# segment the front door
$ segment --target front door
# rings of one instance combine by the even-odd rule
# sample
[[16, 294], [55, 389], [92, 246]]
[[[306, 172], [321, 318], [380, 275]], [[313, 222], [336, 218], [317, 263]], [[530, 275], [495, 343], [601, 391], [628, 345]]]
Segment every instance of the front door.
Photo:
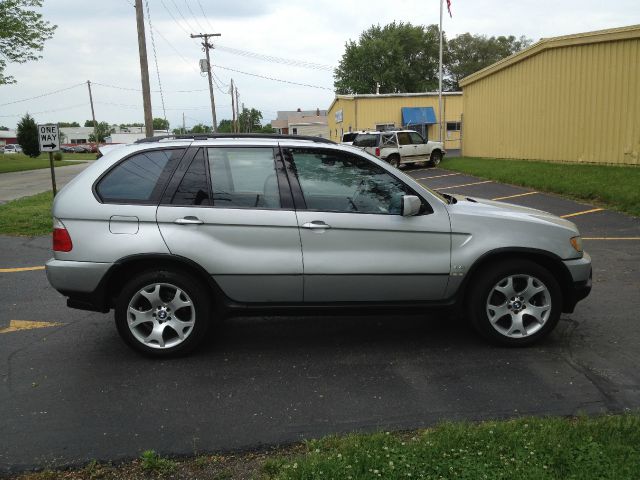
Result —
[[424, 201], [422, 214], [405, 218], [401, 214], [402, 195], [415, 194], [407, 185], [380, 166], [362, 157], [344, 152], [319, 148], [297, 148], [288, 150], [286, 157], [292, 166], [288, 169], [295, 197], [299, 195], [296, 206], [304, 259], [304, 302], [439, 300], [443, 298], [450, 270], [450, 225], [447, 211], [441, 206], [431, 206]]
[[303, 297], [302, 262], [301, 244], [296, 216], [283, 169], [277, 171], [274, 150], [268, 147], [252, 148], [216, 148], [199, 148], [188, 165], [176, 173], [169, 189], [157, 211], [157, 219], [160, 230], [171, 253], [191, 259], [206, 269], [229, 298], [242, 302], [301, 302]]
[[428, 148], [423, 138], [419, 133], [415, 132], [410, 132], [411, 141], [415, 148], [415, 161], [426, 161], [429, 159]]

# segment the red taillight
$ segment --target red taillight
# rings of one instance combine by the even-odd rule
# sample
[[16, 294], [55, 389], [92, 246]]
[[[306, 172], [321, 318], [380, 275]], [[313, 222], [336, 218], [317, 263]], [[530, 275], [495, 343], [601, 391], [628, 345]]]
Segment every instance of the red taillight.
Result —
[[53, 250], [59, 252], [68, 252], [72, 250], [73, 246], [71, 238], [67, 230], [62, 222], [54, 217], [53, 234]]
[[379, 157], [380, 155], [380, 149], [381, 148], [377, 147], [375, 149], [375, 156]]

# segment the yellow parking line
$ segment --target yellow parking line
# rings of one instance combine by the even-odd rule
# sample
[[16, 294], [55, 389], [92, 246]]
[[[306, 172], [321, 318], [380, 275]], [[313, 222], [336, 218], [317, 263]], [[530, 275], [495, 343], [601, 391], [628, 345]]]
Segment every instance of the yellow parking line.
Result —
[[438, 188], [435, 190], [442, 190], [455, 188], [459, 188], [469, 186], [477, 185], [481, 184], [492, 183], [492, 181], [488, 180], [487, 181], [483, 181], [458, 185], [451, 186], [447, 187]]
[[32, 267], [28, 267], [8, 268], [0, 268], [0, 273], [5, 273], [22, 272], [27, 271], [44, 270], [46, 266], [36, 266]]
[[63, 325], [62, 323], [52, 322], [31, 321], [15, 320], [11, 320], [9, 326], [0, 330], [0, 334], [9, 333], [22, 330], [26, 330], [42, 328], [46, 328]]
[[596, 240], [613, 241], [617, 241], [615, 240], [622, 241], [636, 241], [640, 240], [640, 237], [584, 237], [581, 239], [586, 240]]
[[565, 215], [562, 215], [561, 218], [567, 218], [581, 215], [586, 214], [598, 212], [605, 210], [602, 208], [594, 208], [596, 209], [592, 209], [578, 212]]
[[539, 193], [540, 192], [532, 191], [530, 192], [529, 192], [518, 194], [507, 196], [500, 197], [494, 198], [491, 200], [495, 201], [508, 199], [525, 196], [531, 195]]
[[416, 178], [416, 180], [424, 180], [429, 179], [446, 177], [460, 175], [460, 173], [449, 173], [451, 174], [447, 174], [432, 176]]

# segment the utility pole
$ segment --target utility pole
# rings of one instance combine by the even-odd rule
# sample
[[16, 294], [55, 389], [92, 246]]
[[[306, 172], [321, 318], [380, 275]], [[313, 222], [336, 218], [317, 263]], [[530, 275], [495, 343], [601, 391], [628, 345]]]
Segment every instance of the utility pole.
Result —
[[[244, 113], [245, 108], [244, 101], [242, 104], [242, 113]], [[241, 130], [242, 129], [242, 125], [240, 125]], [[240, 117], [237, 118], [240, 120]], [[248, 133], [248, 130], [245, 132]], [[246, 129], [246, 126], [245, 127]]]
[[145, 126], [145, 133], [146, 137], [153, 137], [153, 118], [152, 114], [150, 90], [145, 32], [144, 21], [144, 15], [142, 5], [142, 0], [135, 0], [136, 17], [138, 38], [142, 88]]
[[239, 94], [237, 86], [235, 88], [235, 94], [236, 100], [235, 104], [236, 112], [236, 133], [240, 133], [239, 118], [240, 113], [239, 108]]
[[232, 132], [236, 133], [236, 121], [235, 100], [234, 83], [233, 79], [231, 79], [230, 86], [230, 92], [232, 104]]
[[183, 111], [182, 118], [182, 133], [185, 134], [186, 134], [185, 121], [185, 115]]
[[214, 95], [213, 90], [211, 66], [209, 50], [213, 45], [209, 43], [209, 37], [215, 37], [222, 35], [218, 33], [213, 34], [200, 34], [196, 35], [192, 34], [189, 36], [192, 38], [203, 38], [202, 46], [206, 54], [207, 68], [211, 105], [212, 116], [213, 124], [212, 128], [214, 133], [218, 132], [217, 131], [217, 123], [215, 105]]
[[99, 142], [98, 143], [97, 129], [97, 125], [95, 116], [93, 100], [92, 97], [91, 84], [89, 80], [87, 80], [91, 109], [93, 125], [94, 125], [94, 137], [96, 144], [96, 149]]
[[439, 30], [439, 87], [438, 91], [439, 103], [439, 110], [438, 114], [439, 118], [439, 141], [443, 143], [443, 113], [442, 90], [443, 64], [443, 33], [442, 29], [443, 19], [443, 4], [444, 0], [440, 0], [440, 10], [439, 14], [440, 19]]

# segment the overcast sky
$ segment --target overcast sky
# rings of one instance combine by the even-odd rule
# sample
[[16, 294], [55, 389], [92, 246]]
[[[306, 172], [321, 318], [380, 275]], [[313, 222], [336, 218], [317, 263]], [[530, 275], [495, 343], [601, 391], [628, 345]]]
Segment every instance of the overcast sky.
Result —
[[[356, 40], [361, 32], [374, 24], [384, 25], [395, 20], [426, 25], [438, 22], [439, 0], [350, 1], [328, 0], [303, 1], [259, 0], [218, 1], [214, 0], [148, 0], [167, 117], [173, 127], [181, 126], [183, 112], [188, 127], [200, 122], [211, 124], [207, 79], [199, 73], [198, 60], [204, 56], [197, 42], [188, 37], [187, 33], [214, 32], [223, 34], [214, 42], [222, 47], [213, 51], [212, 63], [222, 67], [324, 88], [312, 88], [268, 80], [214, 67], [219, 88], [215, 90], [218, 119], [231, 118], [231, 102], [227, 87], [232, 76], [240, 91], [240, 101], [263, 112], [265, 122], [273, 118], [278, 110], [328, 108], [334, 97], [332, 71], [325, 69], [312, 69], [261, 60], [228, 52], [224, 48], [238, 49], [255, 53], [328, 66], [337, 66], [347, 40]], [[0, 105], [92, 80], [97, 120], [118, 123], [143, 122], [137, 37], [133, 0], [45, 0], [42, 11], [46, 19], [58, 25], [54, 38], [46, 42], [42, 60], [21, 65], [9, 64], [6, 73], [17, 78], [17, 85], [0, 86]], [[640, 0], [530, 0], [508, 1], [484, 0], [452, 0], [453, 18], [445, 17], [444, 30], [449, 37], [465, 32], [490, 35], [525, 35], [533, 39], [636, 24], [640, 24]], [[73, 121], [83, 122], [92, 117], [85, 85], [42, 98], [0, 106], [0, 124], [12, 128], [27, 110], [40, 122]], [[147, 23], [147, 42], [154, 117], [164, 117], [150, 32]]]

